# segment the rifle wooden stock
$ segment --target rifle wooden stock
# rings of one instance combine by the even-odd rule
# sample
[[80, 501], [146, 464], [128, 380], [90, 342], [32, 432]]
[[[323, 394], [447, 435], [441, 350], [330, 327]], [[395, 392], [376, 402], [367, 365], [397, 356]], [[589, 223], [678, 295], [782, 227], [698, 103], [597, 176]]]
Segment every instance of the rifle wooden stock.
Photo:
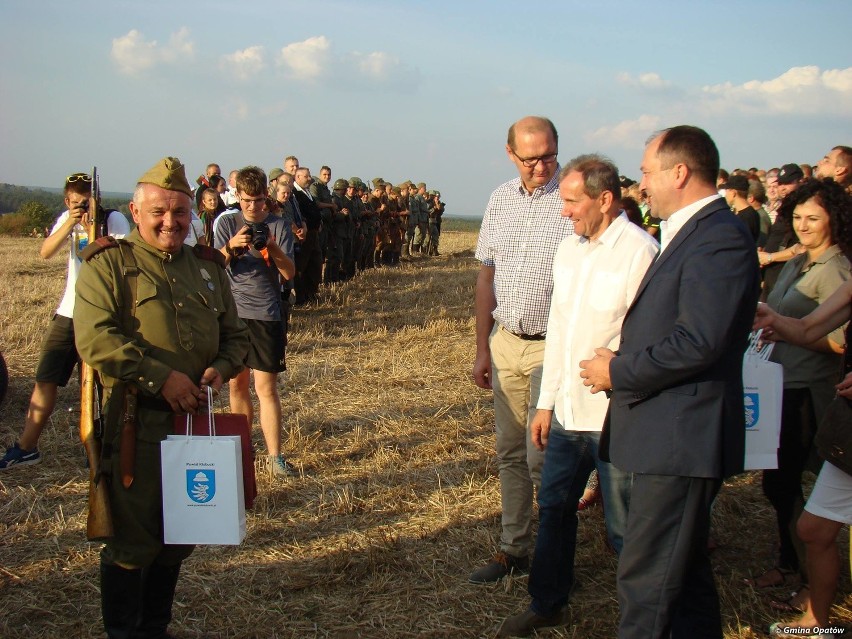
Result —
[[[88, 506], [87, 537], [90, 541], [103, 540], [113, 537], [114, 533], [106, 480], [101, 475], [100, 469], [101, 459], [101, 443], [98, 438], [102, 434], [98, 432], [96, 416], [101, 414], [97, 402], [95, 370], [85, 363], [81, 363], [81, 396], [80, 437], [86, 451], [89, 469], [89, 495]], [[97, 169], [93, 167], [92, 176], [92, 188], [86, 222], [89, 243], [94, 242], [103, 232], [104, 222], [100, 213], [100, 194]]]
[[92, 541], [110, 539], [114, 533], [106, 480], [100, 475], [101, 453], [101, 443], [98, 439], [95, 416], [96, 412], [95, 371], [86, 364], [82, 364], [82, 383], [81, 404], [80, 437], [86, 451], [89, 468], [89, 494], [88, 505], [87, 538]]

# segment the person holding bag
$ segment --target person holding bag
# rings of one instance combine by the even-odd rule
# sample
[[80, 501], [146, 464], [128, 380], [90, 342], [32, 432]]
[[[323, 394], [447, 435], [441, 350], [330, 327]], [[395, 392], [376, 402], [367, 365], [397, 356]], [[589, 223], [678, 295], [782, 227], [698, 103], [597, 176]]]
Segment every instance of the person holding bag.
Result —
[[[777, 566], [745, 582], [758, 589], [798, 583], [799, 575], [806, 584], [803, 546], [795, 531], [795, 523], [804, 504], [802, 477], [804, 470], [820, 471], [813, 449], [813, 439], [818, 424], [835, 393], [836, 374], [840, 366], [845, 342], [843, 331], [839, 329], [806, 343], [785, 341], [777, 342], [770, 360], [782, 364], [784, 373], [781, 426], [777, 470], [765, 470], [763, 474], [763, 492], [776, 511], [780, 550]], [[847, 196], [835, 182], [813, 179], [804, 182], [784, 199], [779, 214], [789, 220], [805, 252], [788, 261], [783, 268], [767, 301], [768, 307], [781, 315], [798, 318], [808, 315], [850, 278], [850, 263], [839, 244], [850, 231], [852, 213]], [[808, 596], [807, 585], [788, 599], [775, 602], [774, 607], [788, 611], [803, 608]]]
[[[796, 526], [798, 536], [805, 543], [810, 596], [805, 602], [803, 614], [793, 622], [780, 622], [771, 626], [769, 631], [779, 633], [785, 628], [829, 628], [829, 611], [837, 589], [840, 567], [837, 540], [842, 525], [852, 525], [852, 477], [832, 463], [829, 458], [822, 467], [811, 495]], [[847, 280], [826, 300], [814, 310], [801, 318], [785, 316], [765, 304], [758, 305], [754, 328], [763, 330], [764, 337], [784, 341], [802, 348], [811, 347], [846, 323], [846, 343], [849, 339], [849, 321], [852, 316], [852, 280]], [[814, 185], [808, 183], [802, 187], [819, 194], [814, 197], [822, 208], [833, 212], [831, 226], [835, 242], [847, 256], [852, 255], [852, 196], [830, 181], [821, 181]], [[847, 349], [843, 369], [844, 375], [840, 383], [833, 386], [835, 397], [826, 414], [831, 414], [837, 404], [848, 412], [848, 403], [852, 397], [852, 362]], [[817, 437], [817, 445], [822, 454], [821, 437], [827, 422], [821, 425]], [[846, 419], [846, 427], [852, 430], [852, 423]]]
[[220, 252], [206, 246], [184, 246], [191, 219], [192, 199], [184, 167], [177, 158], [163, 158], [139, 179], [130, 208], [136, 227], [125, 240], [101, 239], [87, 247], [77, 283], [74, 322], [77, 348], [83, 360], [99, 373], [104, 385], [104, 438], [101, 481], [106, 481], [114, 532], [102, 549], [100, 572], [103, 623], [109, 638], [166, 636], [181, 563], [193, 551], [193, 546], [164, 544], [163, 529], [160, 442], [173, 432], [174, 413], [197, 413], [206, 403], [207, 387], [217, 392], [223, 383], [240, 371], [248, 346], [247, 328], [238, 316]]

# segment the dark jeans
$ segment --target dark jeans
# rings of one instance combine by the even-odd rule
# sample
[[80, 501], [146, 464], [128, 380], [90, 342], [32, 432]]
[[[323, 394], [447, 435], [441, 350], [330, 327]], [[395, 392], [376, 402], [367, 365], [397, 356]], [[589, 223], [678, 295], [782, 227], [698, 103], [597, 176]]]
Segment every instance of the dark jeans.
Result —
[[539, 615], [551, 616], [567, 603], [574, 578], [574, 563], [578, 522], [577, 506], [592, 470], [597, 466], [604, 504], [608, 536], [617, 552], [621, 551], [626, 524], [632, 476], [599, 459], [598, 449], [600, 432], [566, 431], [554, 424], [547, 443], [541, 477], [541, 486], [538, 494], [539, 514], [539, 529], [527, 592], [532, 596], [531, 609]]

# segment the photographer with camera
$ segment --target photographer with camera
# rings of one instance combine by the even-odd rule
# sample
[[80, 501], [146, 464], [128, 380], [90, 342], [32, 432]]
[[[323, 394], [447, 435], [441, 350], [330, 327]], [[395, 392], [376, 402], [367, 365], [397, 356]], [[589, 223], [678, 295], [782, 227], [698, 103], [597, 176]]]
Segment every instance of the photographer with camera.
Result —
[[278, 374], [285, 369], [285, 326], [281, 295], [281, 278], [292, 279], [296, 273], [293, 259], [293, 237], [289, 222], [270, 213], [267, 204], [267, 177], [261, 168], [251, 166], [239, 170], [235, 181], [240, 210], [230, 209], [218, 217], [214, 233], [214, 246], [225, 255], [229, 280], [239, 316], [249, 328], [250, 346], [244, 370], [230, 381], [230, 405], [233, 412], [245, 414], [251, 425], [253, 418], [253, 409], [249, 388], [250, 371], [254, 371], [254, 385], [259, 403], [259, 419], [274, 475], [285, 477], [298, 474], [281, 454], [281, 406], [278, 391]]
[[[88, 242], [88, 235], [84, 225], [89, 224], [89, 200], [92, 190], [92, 177], [85, 173], [75, 173], [66, 178], [64, 188], [66, 211], [60, 214], [40, 249], [41, 258], [50, 259], [64, 247], [69, 247], [67, 279], [64, 295], [45, 335], [36, 372], [36, 380], [25, 420], [24, 429], [19, 439], [10, 446], [0, 461], [0, 470], [39, 463], [42, 458], [37, 446], [41, 433], [56, 405], [59, 386], [66, 386], [79, 359], [74, 341], [73, 316], [76, 280], [82, 261], [80, 254]], [[120, 239], [131, 232], [126, 218], [119, 211], [107, 211], [107, 234]]]

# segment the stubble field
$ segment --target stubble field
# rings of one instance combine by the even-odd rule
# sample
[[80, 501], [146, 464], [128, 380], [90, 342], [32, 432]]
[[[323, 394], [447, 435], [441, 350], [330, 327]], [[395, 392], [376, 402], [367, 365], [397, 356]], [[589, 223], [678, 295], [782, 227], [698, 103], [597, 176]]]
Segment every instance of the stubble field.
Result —
[[[184, 566], [178, 587], [171, 631], [180, 638], [456, 638], [493, 637], [501, 620], [527, 606], [526, 578], [519, 577], [488, 586], [469, 585], [466, 577], [498, 548], [500, 499], [493, 448], [493, 413], [490, 394], [475, 388], [468, 378], [474, 352], [472, 298], [478, 264], [472, 256], [476, 232], [445, 230], [440, 257], [365, 272], [353, 281], [324, 290], [320, 304], [295, 311], [287, 358], [289, 370], [281, 379], [286, 455], [304, 475], [284, 482], [271, 478], [260, 460], [257, 465], [260, 495], [248, 515], [246, 540], [240, 547], [199, 547]], [[97, 579], [98, 546], [85, 540], [87, 470], [77, 435], [78, 387], [75, 381], [60, 393], [59, 405], [41, 440], [42, 464], [0, 473], [0, 637], [102, 637]], [[37, 240], [0, 238], [0, 345], [11, 372], [10, 392], [0, 409], [0, 443], [6, 446], [19, 434], [32, 386], [41, 338], [63, 291], [66, 257], [40, 260]], [[786, 617], [769, 609], [769, 595], [784, 596], [785, 589], [759, 593], [742, 584], [743, 578], [773, 565], [773, 511], [760, 494], [759, 475], [751, 472], [726, 484], [715, 506], [713, 531], [720, 544], [713, 557], [728, 639], [758, 637], [770, 622]], [[559, 638], [614, 637], [616, 624], [615, 557], [606, 550], [600, 507], [582, 517], [577, 560], [578, 585], [571, 602], [572, 624], [541, 634]], [[842, 584], [834, 615], [852, 622], [848, 562], [843, 562]], [[260, 458], [264, 450], [257, 426], [253, 439]], [[848, 533], [843, 530], [842, 553], [847, 553]]]

